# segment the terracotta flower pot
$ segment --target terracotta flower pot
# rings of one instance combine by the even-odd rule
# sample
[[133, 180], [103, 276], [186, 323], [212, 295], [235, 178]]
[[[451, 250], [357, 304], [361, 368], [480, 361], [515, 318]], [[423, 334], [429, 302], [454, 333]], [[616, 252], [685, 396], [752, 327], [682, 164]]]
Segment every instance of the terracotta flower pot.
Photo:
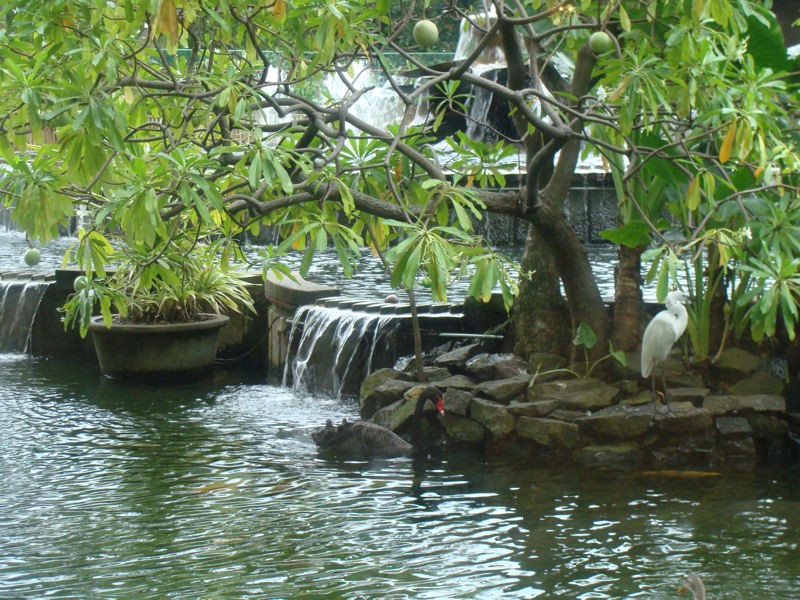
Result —
[[141, 379], [193, 379], [209, 375], [213, 369], [221, 328], [229, 322], [229, 316], [213, 314], [202, 314], [198, 320], [186, 323], [142, 324], [114, 323], [108, 329], [100, 316], [93, 317], [89, 326], [102, 373], [106, 376], [116, 378]]

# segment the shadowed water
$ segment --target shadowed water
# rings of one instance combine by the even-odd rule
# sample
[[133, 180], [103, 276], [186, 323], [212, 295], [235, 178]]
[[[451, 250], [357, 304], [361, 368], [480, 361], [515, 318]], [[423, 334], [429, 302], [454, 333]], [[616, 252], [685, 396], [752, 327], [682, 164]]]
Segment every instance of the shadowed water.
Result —
[[551, 470], [501, 461], [482, 461], [476, 455], [451, 450], [427, 460], [333, 461], [319, 457], [309, 435], [327, 419], [354, 418], [357, 409], [351, 401], [299, 395], [224, 371], [203, 384], [165, 389], [117, 384], [88, 369], [7, 354], [0, 357], [0, 559], [0, 597], [129, 598], [674, 598], [681, 572], [692, 570], [702, 574], [712, 598], [796, 598], [800, 587], [800, 493], [797, 468], [700, 479]]

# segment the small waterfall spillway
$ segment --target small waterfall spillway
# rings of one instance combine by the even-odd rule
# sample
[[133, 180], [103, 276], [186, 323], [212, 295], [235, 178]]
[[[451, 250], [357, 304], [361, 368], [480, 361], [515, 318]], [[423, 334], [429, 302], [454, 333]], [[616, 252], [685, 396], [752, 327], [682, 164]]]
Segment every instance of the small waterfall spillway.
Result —
[[24, 273], [0, 273], [0, 352], [16, 352], [21, 353], [26, 351], [29, 343], [32, 325], [39, 305], [50, 283], [44, 275], [37, 274], [33, 275]]
[[[398, 359], [413, 352], [413, 340], [409, 305], [393, 305], [346, 299], [330, 299], [329, 302], [301, 306], [295, 311], [288, 339], [290, 357], [285, 364], [282, 384], [295, 388], [329, 392], [339, 396], [346, 394], [357, 394], [362, 379], [375, 369], [394, 365]], [[426, 332], [451, 331], [457, 328], [461, 318], [461, 307], [444, 304], [420, 306], [420, 321]]]

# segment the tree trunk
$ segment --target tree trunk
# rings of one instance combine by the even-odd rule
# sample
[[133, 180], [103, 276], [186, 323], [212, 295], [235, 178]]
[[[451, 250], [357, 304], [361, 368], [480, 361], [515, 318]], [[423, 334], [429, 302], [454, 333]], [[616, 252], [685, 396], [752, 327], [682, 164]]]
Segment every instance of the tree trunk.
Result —
[[707, 273], [706, 280], [711, 287], [712, 299], [709, 314], [709, 351], [712, 358], [723, 350], [725, 331], [725, 307], [728, 302], [725, 272], [719, 264], [719, 251], [715, 243], [707, 249]]
[[514, 353], [527, 359], [537, 352], [547, 352], [562, 355], [566, 354], [570, 346], [571, 334], [569, 311], [559, 289], [559, 281], [553, 256], [544, 244], [538, 242], [534, 227], [530, 227], [521, 264], [520, 291], [514, 305], [512, 333], [514, 337]]
[[[554, 260], [559, 275], [564, 287], [570, 319], [564, 323], [570, 327], [570, 337], [581, 323], [586, 323], [596, 335], [598, 342], [592, 349], [588, 349], [590, 359], [596, 360], [608, 353], [607, 345], [609, 330], [609, 318], [591, 269], [585, 248], [564, 215], [561, 201], [550, 204], [541, 204], [534, 213], [532, 221], [537, 235], [547, 246]], [[552, 210], [554, 205], [558, 210]]]
[[625, 246], [620, 246], [618, 250], [618, 261], [615, 271], [615, 297], [611, 338], [615, 350], [634, 351], [640, 344], [642, 331], [641, 326], [643, 310], [643, 300], [641, 288], [642, 279], [641, 274], [641, 253], [645, 247], [632, 248]]
[[[530, 349], [566, 350], [577, 326], [583, 322], [591, 327], [599, 342], [589, 352], [589, 358], [595, 360], [607, 353], [609, 319], [590, 267], [585, 249], [564, 215], [563, 206], [574, 175], [581, 147], [580, 134], [584, 124], [579, 120], [569, 117], [545, 137], [543, 132], [548, 129], [543, 122], [538, 125], [543, 136], [532, 135], [520, 111], [512, 111], [512, 117], [526, 149], [527, 169], [521, 207], [523, 216], [533, 224], [526, 243], [526, 256], [531, 271], [535, 270], [534, 279], [520, 286], [517, 311], [519, 321], [516, 326], [518, 346], [522, 347], [521, 340]], [[500, 21], [500, 32], [507, 65], [508, 87], [519, 91], [526, 86], [526, 62], [512, 23]], [[587, 43], [579, 51], [568, 92], [576, 109], [592, 85], [592, 72], [596, 58]], [[566, 318], [558, 284], [559, 277], [563, 284], [570, 318]], [[531, 311], [537, 314], [527, 315]]]

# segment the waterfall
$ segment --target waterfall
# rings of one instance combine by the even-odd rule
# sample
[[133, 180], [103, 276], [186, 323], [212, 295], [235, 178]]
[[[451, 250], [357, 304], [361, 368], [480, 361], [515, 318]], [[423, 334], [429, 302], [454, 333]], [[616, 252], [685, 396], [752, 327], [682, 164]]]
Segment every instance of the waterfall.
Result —
[[[473, 140], [479, 140], [489, 143], [493, 143], [497, 141], [497, 135], [485, 124], [489, 122], [490, 111], [494, 98], [493, 92], [485, 89], [477, 87], [473, 89], [473, 94], [467, 103], [469, 118], [466, 131], [467, 136]], [[497, 71], [492, 71], [481, 75], [493, 81], [497, 81]]]
[[296, 311], [288, 340], [290, 350], [296, 347], [293, 357], [285, 363], [282, 383], [288, 386], [290, 372], [292, 388], [326, 389], [339, 397], [354, 381], [359, 382], [371, 369], [379, 343], [395, 329], [388, 325], [400, 323], [396, 315], [390, 315], [307, 304]]
[[46, 280], [16, 279], [0, 279], [0, 352], [26, 352], [34, 319], [40, 303], [49, 285]]

